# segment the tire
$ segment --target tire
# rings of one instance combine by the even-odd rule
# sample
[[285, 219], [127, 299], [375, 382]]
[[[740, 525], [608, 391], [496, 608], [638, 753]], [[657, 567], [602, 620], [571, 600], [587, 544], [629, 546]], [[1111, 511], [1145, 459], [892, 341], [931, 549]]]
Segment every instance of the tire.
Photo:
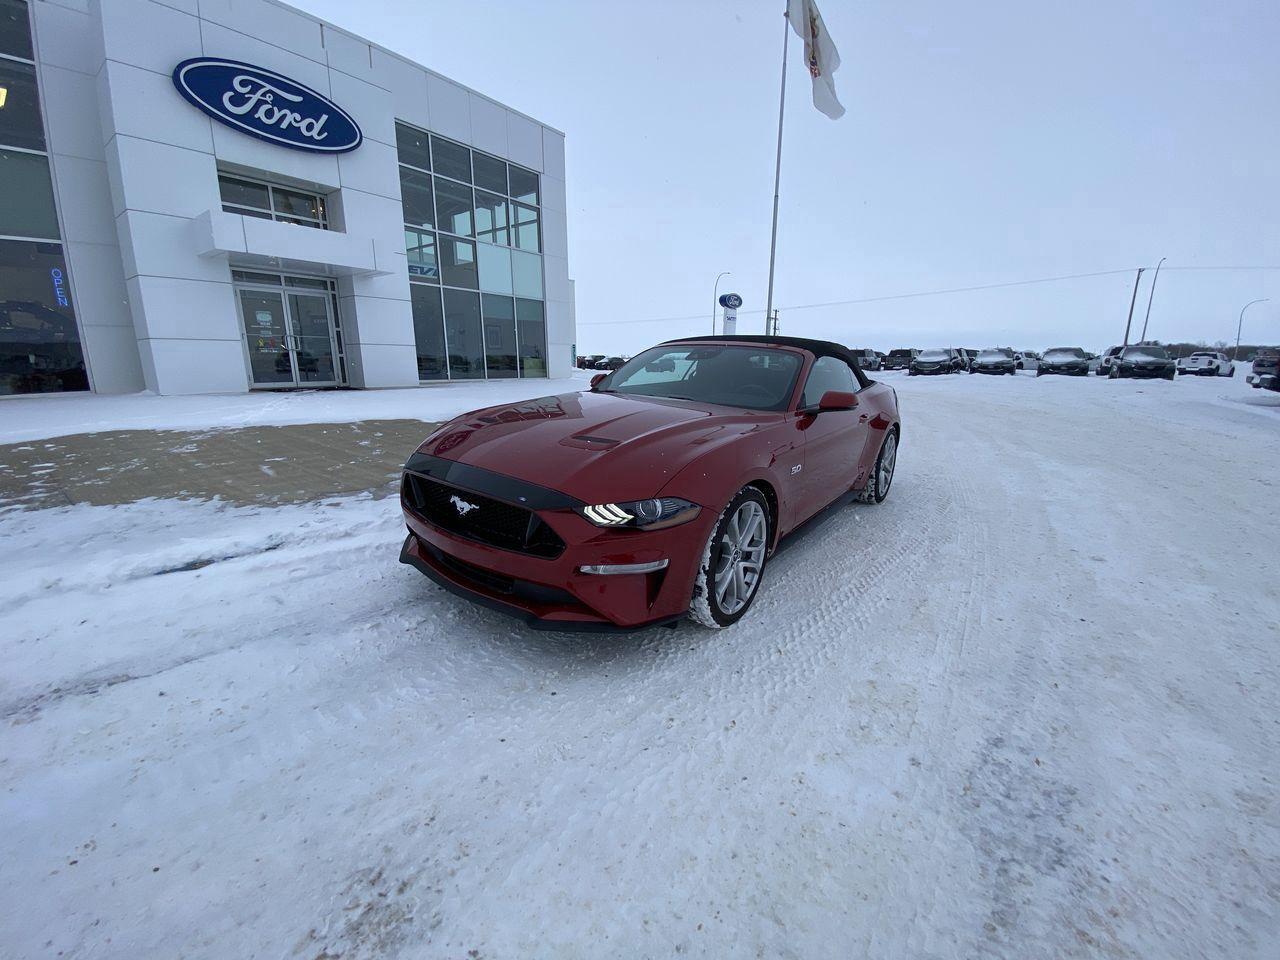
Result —
[[896, 428], [888, 432], [882, 444], [866, 486], [857, 496], [858, 502], [877, 504], [882, 503], [887, 497], [890, 491], [896, 469], [896, 460], [898, 444], [898, 432]]
[[1171, 381], [1175, 380], [1175, 374], [1170, 373], [1165, 375], [1165, 379]]
[[[719, 629], [736, 623], [749, 609], [759, 590], [768, 556], [774, 522], [766, 499], [759, 489], [748, 486], [739, 490], [722, 513], [706, 544], [695, 581], [688, 615], [694, 622], [711, 629]], [[747, 580], [751, 572], [745, 564], [755, 563], [754, 579]], [[742, 561], [736, 561], [730, 550], [735, 550]]]

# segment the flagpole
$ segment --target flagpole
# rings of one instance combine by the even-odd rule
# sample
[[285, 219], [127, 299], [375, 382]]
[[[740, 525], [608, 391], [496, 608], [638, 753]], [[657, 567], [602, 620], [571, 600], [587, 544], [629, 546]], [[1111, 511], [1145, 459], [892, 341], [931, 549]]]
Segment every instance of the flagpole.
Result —
[[790, 30], [788, 14], [784, 9], [784, 38], [779, 116], [775, 172], [775, 186], [773, 198], [772, 224], [766, 314], [766, 335], [770, 335], [770, 319], [773, 315], [773, 299], [779, 196], [784, 111], [785, 107], [786, 72], [787, 52]]

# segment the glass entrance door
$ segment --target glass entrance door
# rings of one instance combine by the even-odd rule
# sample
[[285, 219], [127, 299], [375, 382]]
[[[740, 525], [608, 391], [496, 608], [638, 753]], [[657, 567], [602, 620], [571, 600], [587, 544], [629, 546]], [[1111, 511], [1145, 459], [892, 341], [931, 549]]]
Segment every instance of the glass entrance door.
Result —
[[289, 344], [289, 332], [282, 293], [272, 291], [239, 290], [238, 297], [246, 338], [252, 386], [287, 386], [297, 384]]
[[297, 380], [301, 384], [336, 384], [332, 318], [330, 313], [331, 301], [327, 295], [292, 293], [286, 294], [292, 329], [294, 362]]
[[237, 297], [244, 328], [252, 387], [326, 386], [338, 385], [332, 297], [327, 293], [286, 289], [237, 288]]

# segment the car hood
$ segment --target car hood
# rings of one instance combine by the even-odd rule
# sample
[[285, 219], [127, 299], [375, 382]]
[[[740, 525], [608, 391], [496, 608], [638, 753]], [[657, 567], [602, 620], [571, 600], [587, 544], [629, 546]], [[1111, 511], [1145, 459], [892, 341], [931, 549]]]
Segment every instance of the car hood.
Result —
[[560, 491], [586, 502], [604, 502], [654, 497], [685, 466], [711, 449], [780, 419], [782, 414], [604, 393], [583, 392], [542, 398], [472, 411], [441, 426], [418, 447], [420, 453], [449, 459]]

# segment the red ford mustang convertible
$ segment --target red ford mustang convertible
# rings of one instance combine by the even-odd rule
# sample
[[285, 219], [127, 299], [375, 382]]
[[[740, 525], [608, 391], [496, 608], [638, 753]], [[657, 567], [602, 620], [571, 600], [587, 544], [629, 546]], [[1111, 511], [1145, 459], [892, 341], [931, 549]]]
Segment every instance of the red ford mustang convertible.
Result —
[[847, 348], [830, 342], [786, 337], [732, 336], [671, 341], [651, 349], [592, 382], [592, 390], [484, 409], [458, 417], [433, 432], [407, 461], [402, 480], [402, 507], [409, 531], [399, 558], [456, 594], [524, 618], [531, 626], [556, 630], [637, 628], [689, 617], [707, 627], [726, 627], [745, 615], [758, 591], [769, 558], [781, 538], [850, 491], [871, 504], [884, 500], [892, 483], [900, 431], [897, 397], [891, 387], [868, 380]]

